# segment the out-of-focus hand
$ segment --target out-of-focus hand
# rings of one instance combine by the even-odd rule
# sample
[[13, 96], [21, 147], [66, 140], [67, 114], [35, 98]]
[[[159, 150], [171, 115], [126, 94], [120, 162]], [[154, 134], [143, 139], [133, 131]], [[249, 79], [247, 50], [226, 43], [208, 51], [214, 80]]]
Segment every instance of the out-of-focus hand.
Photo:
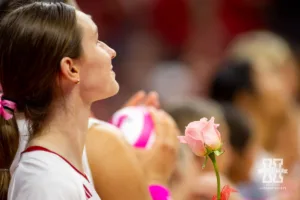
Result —
[[177, 138], [179, 131], [173, 119], [165, 112], [161, 110], [151, 109], [151, 114], [154, 120], [156, 137], [155, 141], [151, 149], [147, 150], [139, 150], [139, 159], [142, 164], [143, 168], [146, 173], [149, 183], [150, 184], [161, 184], [167, 186], [170, 177], [173, 172], [176, 165], [177, 154], [179, 147], [179, 142]]
[[143, 91], [140, 91], [136, 93], [122, 106], [125, 107], [133, 106], [137, 106], [141, 105], [151, 107], [158, 108], [160, 107], [159, 96], [156, 92], [152, 91], [148, 93], [148, 94]]

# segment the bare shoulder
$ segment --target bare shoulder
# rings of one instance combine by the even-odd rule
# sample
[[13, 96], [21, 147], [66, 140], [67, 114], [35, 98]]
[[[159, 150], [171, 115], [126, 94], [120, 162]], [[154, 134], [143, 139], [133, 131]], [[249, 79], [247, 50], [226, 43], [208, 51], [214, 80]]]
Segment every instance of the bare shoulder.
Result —
[[91, 136], [97, 137], [99, 133], [100, 134], [112, 134], [114, 135], [122, 138], [122, 134], [120, 130], [118, 128], [111, 124], [104, 121], [99, 120], [97, 119], [91, 118], [89, 121], [89, 127], [88, 134], [93, 135]]
[[[87, 135], [86, 146], [87, 155], [95, 186], [96, 190], [101, 197], [101, 199], [112, 199], [116, 200], [123, 199], [129, 199], [133, 200], [144, 199], [149, 199], [144, 175], [133, 149], [120, 135], [120, 131], [116, 128], [109, 124], [94, 124], [90, 128]], [[118, 188], [118, 193], [115, 192], [115, 188]]]
[[86, 148], [89, 155], [90, 156], [96, 154], [96, 156], [102, 155], [101, 150], [104, 154], [103, 150], [105, 149], [105, 153], [107, 156], [107, 153], [112, 152], [118, 151], [122, 149], [125, 150], [125, 149], [130, 150], [129, 146], [125, 140], [122, 136], [121, 132], [116, 128], [111, 125], [107, 124], [103, 125], [103, 124], [99, 125], [93, 125], [93, 126], [89, 128], [86, 141]]

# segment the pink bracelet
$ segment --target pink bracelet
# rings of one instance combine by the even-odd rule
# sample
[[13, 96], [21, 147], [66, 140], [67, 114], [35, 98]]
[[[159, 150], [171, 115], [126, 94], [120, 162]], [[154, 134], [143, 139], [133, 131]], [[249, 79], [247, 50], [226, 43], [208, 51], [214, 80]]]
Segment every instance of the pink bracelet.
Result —
[[150, 185], [149, 187], [149, 191], [151, 195], [152, 199], [153, 200], [171, 200], [170, 193], [168, 189], [168, 188], [165, 187], [160, 185]]

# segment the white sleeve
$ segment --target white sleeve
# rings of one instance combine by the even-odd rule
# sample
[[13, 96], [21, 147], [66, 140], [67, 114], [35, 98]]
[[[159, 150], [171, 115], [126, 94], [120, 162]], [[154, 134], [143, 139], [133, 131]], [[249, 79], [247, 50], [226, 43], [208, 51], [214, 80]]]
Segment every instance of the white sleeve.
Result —
[[15, 190], [9, 199], [10, 200], [82, 200], [81, 196], [81, 192], [76, 183], [69, 180], [65, 180], [61, 178], [48, 176], [47, 177], [43, 176], [44, 177], [41, 177], [37, 180], [33, 182], [28, 182], [22, 186], [17, 190]]

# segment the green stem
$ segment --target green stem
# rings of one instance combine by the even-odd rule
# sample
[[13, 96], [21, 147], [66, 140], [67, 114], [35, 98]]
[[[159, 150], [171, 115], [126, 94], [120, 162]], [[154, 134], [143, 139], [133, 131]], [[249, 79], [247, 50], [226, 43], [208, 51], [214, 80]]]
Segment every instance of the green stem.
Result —
[[214, 153], [213, 151], [210, 155], [209, 153], [209, 156], [213, 164], [215, 172], [217, 179], [217, 200], [221, 200], [221, 192], [220, 181], [220, 177], [218, 169], [217, 164], [216, 158]]

